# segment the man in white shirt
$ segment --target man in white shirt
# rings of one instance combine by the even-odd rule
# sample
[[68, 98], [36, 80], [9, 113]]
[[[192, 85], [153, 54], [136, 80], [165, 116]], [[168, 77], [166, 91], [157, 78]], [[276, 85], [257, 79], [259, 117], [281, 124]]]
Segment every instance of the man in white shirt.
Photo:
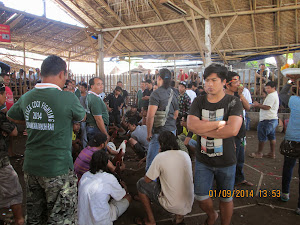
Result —
[[147, 214], [147, 218], [143, 220], [139, 218], [136, 221], [137, 224], [156, 224], [154, 216], [151, 207], [150, 201], [160, 204], [165, 210], [176, 215], [173, 221], [173, 224], [183, 224], [184, 216], [185, 215], [191, 212], [194, 198], [193, 177], [191, 161], [188, 154], [186, 152], [179, 150], [175, 135], [169, 131], [165, 131], [160, 134], [158, 139], [161, 151], [153, 160], [150, 167], [147, 172], [146, 175], [137, 182], [137, 186], [139, 197], [144, 207]]
[[189, 83], [187, 86], [186, 92], [190, 98], [191, 100], [191, 104], [193, 101], [197, 96], [195, 92], [195, 91], [192, 90], [192, 83]]
[[[126, 194], [126, 190], [121, 186], [114, 175], [105, 171], [107, 166], [108, 160], [108, 156], [105, 151], [99, 150], [94, 153], [91, 160], [90, 165], [90, 169], [88, 172], [84, 173], [80, 180], [79, 184], [78, 195], [78, 225], [113, 225], [113, 221], [114, 221], [126, 211], [131, 201], [131, 196], [128, 194]], [[127, 187], [122, 183], [125, 188]]]
[[[262, 105], [256, 101], [253, 103], [253, 107], [257, 107], [260, 108], [259, 119], [259, 123], [257, 129], [259, 143], [258, 147], [258, 151], [249, 155], [250, 157], [255, 158], [259, 158], [266, 157], [270, 158], [275, 159], [275, 151], [276, 141], [275, 130], [278, 124], [278, 114], [277, 116], [279, 105], [279, 99], [278, 94], [276, 90], [276, 84], [274, 81], [270, 81], [265, 85], [265, 89], [268, 94]], [[263, 151], [264, 145], [267, 140], [271, 141], [270, 142], [270, 149], [271, 149], [270, 153], [263, 155]]]

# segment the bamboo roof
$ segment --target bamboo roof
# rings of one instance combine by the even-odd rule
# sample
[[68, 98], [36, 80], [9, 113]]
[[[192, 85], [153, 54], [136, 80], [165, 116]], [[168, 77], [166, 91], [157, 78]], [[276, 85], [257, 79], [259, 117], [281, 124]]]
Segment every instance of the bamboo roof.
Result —
[[[172, 0], [172, 3], [181, 8], [187, 15], [182, 15], [161, 4], [159, 1], [149, 0], [53, 0], [69, 14], [85, 26], [85, 28], [73, 26], [24, 13], [19, 11], [16, 19], [10, 22], [12, 29], [12, 38], [14, 47], [22, 51], [24, 41], [26, 50], [38, 53], [49, 54], [55, 54], [73, 60], [95, 62], [98, 55], [98, 49], [97, 40], [92, 39], [91, 35], [103, 34], [105, 56], [137, 56], [156, 55], [166, 57], [177, 55], [185, 55], [197, 57], [202, 57], [206, 50], [205, 43], [205, 19], [209, 20], [211, 24], [211, 34], [210, 39], [212, 48], [213, 58], [225, 60], [239, 60], [246, 56], [261, 54], [284, 53], [298, 51], [300, 47], [300, 29], [299, 24], [300, 0]], [[0, 6], [0, 23], [4, 23], [16, 11]]]

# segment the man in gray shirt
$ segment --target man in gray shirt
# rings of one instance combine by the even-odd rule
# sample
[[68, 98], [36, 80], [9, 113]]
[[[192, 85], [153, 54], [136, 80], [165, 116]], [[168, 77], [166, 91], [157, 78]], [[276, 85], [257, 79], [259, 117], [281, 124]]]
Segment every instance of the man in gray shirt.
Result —
[[147, 129], [146, 125], [139, 126], [136, 118], [130, 118], [128, 122], [128, 129], [129, 129], [131, 133], [131, 137], [129, 140], [129, 142], [132, 148], [139, 158], [144, 158], [148, 149], [149, 143], [147, 140]]

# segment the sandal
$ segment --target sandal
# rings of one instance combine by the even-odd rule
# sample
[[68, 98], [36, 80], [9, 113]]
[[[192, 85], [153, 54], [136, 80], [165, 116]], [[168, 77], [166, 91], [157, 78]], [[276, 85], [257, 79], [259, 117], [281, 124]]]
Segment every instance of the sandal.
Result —
[[235, 184], [236, 186], [240, 185], [253, 186], [254, 184], [250, 182], [249, 182], [246, 180], [243, 181], [239, 183]]
[[264, 155], [254, 152], [256, 153], [251, 153], [250, 152], [249, 157], [254, 158], [262, 158], [263, 156]]
[[180, 223], [176, 223], [176, 218], [173, 218], [172, 220], [172, 224], [175, 225], [186, 225], [185, 221], [184, 223], [184, 217], [183, 219]]
[[269, 154], [264, 154], [263, 157], [274, 159], [276, 158], [274, 153], [274, 155], [271, 153], [267, 153]]
[[138, 225], [146, 225], [144, 219], [140, 218], [141, 217], [138, 217], [134, 218], [134, 223]]

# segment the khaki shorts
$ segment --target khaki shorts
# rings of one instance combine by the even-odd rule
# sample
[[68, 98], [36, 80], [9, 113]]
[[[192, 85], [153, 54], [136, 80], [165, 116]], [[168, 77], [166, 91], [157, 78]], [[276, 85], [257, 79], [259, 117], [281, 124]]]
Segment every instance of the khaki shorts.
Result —
[[19, 182], [19, 180], [18, 176], [13, 167], [9, 164], [9, 165], [5, 166], [0, 169], [0, 208], [8, 208], [13, 205], [20, 204], [22, 203], [23, 198], [23, 194], [21, 186]]

